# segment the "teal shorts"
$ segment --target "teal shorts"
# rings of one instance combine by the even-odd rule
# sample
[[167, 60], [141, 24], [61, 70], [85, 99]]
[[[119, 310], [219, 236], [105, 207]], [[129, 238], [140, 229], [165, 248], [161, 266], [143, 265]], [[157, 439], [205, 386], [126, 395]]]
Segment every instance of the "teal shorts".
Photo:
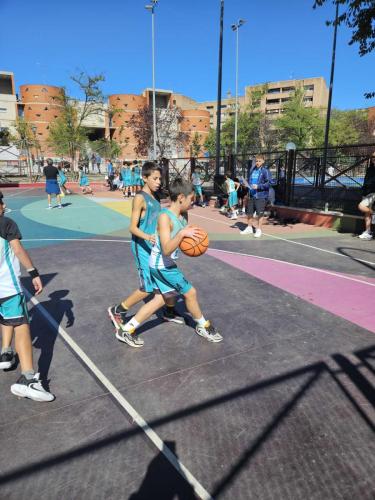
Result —
[[200, 185], [196, 185], [192, 186], [194, 187], [194, 192], [196, 195], [201, 196], [202, 194], [202, 186]]
[[136, 243], [132, 240], [131, 248], [135, 261], [138, 273], [139, 279], [140, 284], [139, 289], [144, 292], [151, 293], [158, 289], [151, 276], [149, 262], [150, 255], [150, 251], [146, 251], [141, 245]]
[[228, 205], [230, 208], [236, 206], [238, 203], [238, 196], [236, 191], [232, 191], [234, 192], [229, 193], [228, 200]]
[[151, 276], [154, 282], [162, 295], [167, 297], [172, 296], [179, 295], [183, 295], [187, 293], [192, 287], [191, 283], [187, 281], [183, 274], [176, 265], [175, 266], [161, 269], [150, 268]]
[[29, 321], [26, 303], [24, 295], [21, 293], [10, 297], [0, 298], [0, 324], [7, 326], [18, 326], [24, 324], [28, 324]]

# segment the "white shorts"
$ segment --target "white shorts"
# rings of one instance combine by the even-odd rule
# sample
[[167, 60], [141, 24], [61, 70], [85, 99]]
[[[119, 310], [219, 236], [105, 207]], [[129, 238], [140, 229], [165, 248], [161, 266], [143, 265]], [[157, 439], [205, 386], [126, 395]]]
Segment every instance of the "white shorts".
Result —
[[375, 202], [375, 193], [370, 193], [364, 197], [360, 203], [360, 205], [362, 205], [371, 209]]

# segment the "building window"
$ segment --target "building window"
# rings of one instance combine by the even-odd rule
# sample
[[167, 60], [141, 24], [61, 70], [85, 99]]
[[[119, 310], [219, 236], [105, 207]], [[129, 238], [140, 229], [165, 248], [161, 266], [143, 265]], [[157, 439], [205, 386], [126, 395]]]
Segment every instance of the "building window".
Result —
[[268, 89], [267, 93], [271, 94], [275, 93], [279, 93], [281, 89], [279, 88], [270, 88], [272, 89]]
[[266, 102], [268, 104], [278, 104], [280, 101], [280, 99], [267, 99]]
[[290, 92], [295, 91], [295, 87], [291, 86], [289, 87], [284, 87], [282, 88], [282, 92]]
[[290, 98], [281, 98], [281, 102], [287, 102], [291, 100]]
[[314, 91], [314, 84], [310, 84], [312, 85], [305, 85], [304, 88], [305, 90], [310, 91]]
[[206, 106], [206, 109], [213, 109], [214, 106]]
[[227, 108], [227, 105], [221, 105], [221, 108]]
[[313, 97], [306, 97], [302, 100], [305, 102], [313, 102]]
[[7, 108], [5, 108], [1, 107], [0, 109], [0, 113], [1, 111], [2, 113], [7, 111]]
[[270, 110], [266, 110], [266, 114], [277, 114], [281, 111], [278, 109], [268, 109]]
[[176, 105], [176, 100], [173, 100], [173, 105]]
[[48, 110], [48, 109], [47, 105], [44, 109], [44, 110]]
[[38, 113], [37, 112], [36, 116], [39, 117], [42, 115]]

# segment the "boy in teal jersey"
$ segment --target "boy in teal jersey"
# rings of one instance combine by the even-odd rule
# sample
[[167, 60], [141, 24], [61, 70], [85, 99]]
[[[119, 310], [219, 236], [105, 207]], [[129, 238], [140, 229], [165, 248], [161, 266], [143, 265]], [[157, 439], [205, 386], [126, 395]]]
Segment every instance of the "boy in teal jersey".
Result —
[[[145, 184], [142, 190], [134, 198], [129, 229], [132, 235], [131, 247], [138, 272], [140, 283], [140, 287], [119, 304], [108, 308], [109, 315], [116, 329], [116, 337], [120, 340], [127, 343], [133, 347], [143, 346], [143, 340], [139, 339], [135, 335], [123, 336], [120, 332], [124, 326], [127, 313], [130, 308], [146, 298], [157, 289], [151, 277], [149, 259], [152, 247], [156, 240], [157, 219], [161, 209], [159, 201], [155, 197], [155, 193], [159, 190], [161, 183], [161, 168], [152, 162], [146, 162], [142, 168], [142, 176]], [[185, 322], [175, 313], [174, 301], [169, 301], [163, 315], [164, 320], [181, 324]], [[146, 304], [151, 315], [163, 306], [165, 301], [157, 294], [153, 299]]]
[[[196, 238], [200, 232], [199, 228], [186, 225], [186, 221], [183, 216], [191, 206], [194, 196], [193, 183], [177, 178], [170, 186], [170, 195], [171, 203], [168, 209], [161, 210], [158, 220], [158, 235], [151, 250], [150, 261], [151, 276], [158, 288], [160, 294], [166, 301], [179, 295], [184, 295], [186, 306], [196, 323], [196, 333], [211, 342], [219, 342], [224, 339], [203, 315], [197, 300], [197, 292], [179, 269], [175, 262], [178, 257], [180, 243], [184, 237]], [[136, 329], [141, 323], [149, 318], [154, 311], [146, 303], [125, 326], [121, 334], [126, 338], [134, 336]]]
[[225, 173], [225, 187], [228, 194], [228, 217], [232, 219], [237, 219], [237, 212], [236, 208], [238, 204], [238, 197], [237, 192], [240, 186], [240, 183], [235, 181], [231, 179], [231, 171]]
[[41, 293], [43, 286], [38, 272], [20, 241], [22, 237], [17, 225], [13, 220], [3, 216], [6, 206], [3, 200], [3, 195], [0, 191], [0, 320], [2, 339], [2, 347], [0, 357], [0, 369], [9, 369], [16, 363], [15, 354], [12, 348], [12, 340], [15, 336], [15, 349], [19, 358], [22, 374], [18, 381], [11, 386], [11, 392], [17, 396], [31, 399], [40, 402], [50, 402], [55, 397], [44, 389], [39, 379], [39, 374], [34, 372], [33, 365], [32, 345], [30, 333], [29, 321], [25, 299], [20, 281], [20, 263], [26, 268], [30, 275], [36, 294]]

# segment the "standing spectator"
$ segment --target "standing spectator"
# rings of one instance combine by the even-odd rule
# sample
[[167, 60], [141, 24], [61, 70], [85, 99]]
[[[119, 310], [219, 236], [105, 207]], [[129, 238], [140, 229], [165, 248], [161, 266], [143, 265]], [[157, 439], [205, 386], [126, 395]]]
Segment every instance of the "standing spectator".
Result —
[[108, 182], [110, 190], [111, 191], [115, 190], [114, 189], [113, 185], [114, 175], [114, 168], [112, 163], [111, 160], [107, 159], [107, 170]]
[[60, 187], [57, 180], [59, 174], [58, 169], [54, 166], [51, 158], [47, 158], [47, 166], [43, 168], [43, 173], [46, 178], [46, 187], [45, 189], [47, 193], [48, 201], [48, 209], [52, 209], [51, 202], [51, 195], [55, 193], [57, 200], [58, 204], [58, 208], [61, 209], [62, 207], [61, 202], [60, 191]]
[[102, 159], [99, 154], [96, 154], [95, 160], [96, 162], [97, 169], [99, 174], [101, 174], [100, 166], [101, 166]]
[[369, 240], [373, 239], [373, 236], [371, 228], [373, 213], [373, 206], [375, 202], [375, 151], [370, 158], [369, 163], [364, 180], [363, 186], [362, 188], [363, 198], [358, 207], [361, 212], [364, 213], [365, 223], [365, 231], [358, 238], [365, 240]]
[[[247, 206], [247, 213], [248, 225], [240, 234], [245, 235], [250, 234], [254, 234], [254, 237], [261, 237], [262, 233], [262, 229], [263, 217], [269, 194], [269, 189], [271, 182], [270, 173], [268, 169], [264, 164], [265, 161], [263, 156], [257, 155], [255, 159], [255, 166], [251, 166], [249, 173], [248, 183], [249, 189], [249, 194]], [[256, 217], [254, 217], [254, 212], [256, 212]]]

